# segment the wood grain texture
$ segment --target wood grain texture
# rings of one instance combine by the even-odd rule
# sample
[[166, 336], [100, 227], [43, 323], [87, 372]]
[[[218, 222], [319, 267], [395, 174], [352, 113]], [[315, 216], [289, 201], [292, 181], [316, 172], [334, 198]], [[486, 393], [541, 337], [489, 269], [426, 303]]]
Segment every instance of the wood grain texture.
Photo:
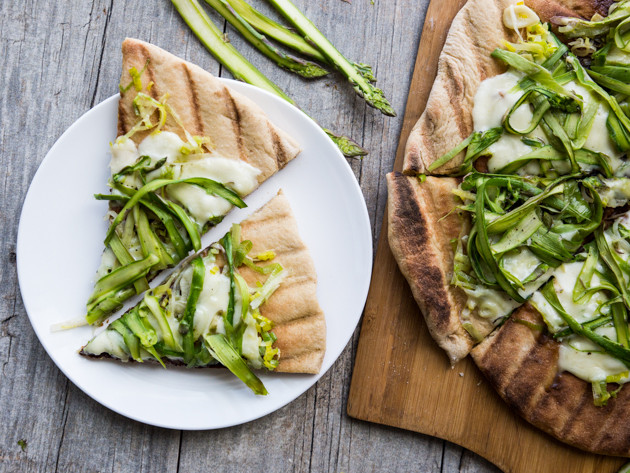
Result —
[[[334, 366], [310, 390], [288, 406], [260, 420], [242, 426], [217, 431], [183, 432], [150, 427], [124, 418], [93, 401], [68, 381], [47, 356], [30, 326], [20, 297], [16, 271], [15, 242], [22, 203], [37, 167], [62, 132], [91, 107], [117, 92], [121, 61], [120, 44], [127, 35], [148, 40], [218, 75], [227, 75], [192, 35], [167, 0], [128, 2], [120, 0], [85, 0], [80, 2], [10, 1], [0, 3], [0, 164], [4, 174], [0, 190], [0, 438], [0, 472], [169, 472], [221, 471], [320, 472], [423, 471], [454, 473], [490, 473], [498, 470], [480, 457], [448, 442], [420, 434], [352, 419], [346, 415], [349, 386], [358, 338], [358, 330]], [[311, 84], [280, 69], [249, 47], [229, 27], [225, 28], [233, 44], [323, 125], [354, 137], [372, 153], [363, 160], [349, 160], [366, 198], [376, 243], [386, 202], [384, 175], [391, 170], [428, 0], [355, 0], [351, 5], [340, 0], [294, 1], [349, 58], [370, 63], [400, 117], [389, 119], [366, 106], [337, 75]], [[251, 0], [257, 7], [269, 11], [262, 0]], [[23, 438], [28, 443], [24, 452], [17, 442]]]
[[[492, 461], [506, 472], [516, 473], [569, 471], [573, 473], [615, 473], [627, 460], [588, 454], [563, 444], [531, 426], [510, 410], [484, 379], [469, 357], [451, 367], [445, 354], [431, 338], [410, 290], [393, 257], [387, 242], [387, 220], [385, 216], [377, 250], [369, 295], [364, 316], [348, 403], [348, 413], [353, 417], [437, 436], [469, 448]], [[394, 170], [401, 170], [406, 139], [423, 110], [437, 69], [437, 59], [452, 19], [465, 0], [450, 3], [434, 1], [429, 6], [408, 99]]]

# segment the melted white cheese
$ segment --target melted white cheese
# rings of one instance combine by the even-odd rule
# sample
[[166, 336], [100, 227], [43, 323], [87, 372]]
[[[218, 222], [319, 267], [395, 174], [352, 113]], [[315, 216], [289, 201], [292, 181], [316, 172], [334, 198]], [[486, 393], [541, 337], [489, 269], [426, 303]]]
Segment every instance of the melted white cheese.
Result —
[[[602, 348], [586, 338], [575, 335], [562, 341], [559, 348], [558, 370], [570, 372], [579, 378], [591, 382], [604, 380], [608, 377], [627, 372], [628, 368], [619, 360], [603, 352]], [[583, 265], [583, 262], [563, 263], [554, 272], [554, 286], [559, 301], [565, 310], [569, 314], [580, 323], [591, 320], [600, 315], [597, 311], [599, 305], [608, 299], [602, 292], [595, 293], [589, 300], [582, 304], [576, 304], [573, 300], [573, 289]], [[530, 301], [542, 315], [552, 333], [558, 332], [566, 326], [565, 322], [557, 313], [540, 292], [535, 292]], [[614, 327], [610, 326], [606, 326], [596, 329], [596, 333], [615, 341], [617, 340]], [[595, 274], [591, 282], [591, 286], [597, 286], [600, 282]], [[626, 377], [619, 382], [625, 382], [630, 379]]]
[[[599, 305], [608, 299], [604, 293], [600, 292], [593, 294], [591, 298], [582, 304], [578, 304], [573, 301], [573, 291], [581, 270], [583, 266], [583, 262], [574, 262], [561, 264], [554, 272], [554, 287], [559, 301], [562, 305], [566, 312], [570, 314], [577, 322], [582, 323], [589, 321], [596, 317]], [[590, 285], [597, 285], [599, 281], [596, 275], [594, 275]]]
[[112, 144], [110, 146], [111, 158], [110, 165], [111, 173], [115, 174], [121, 171], [125, 167], [133, 165], [139, 157], [137, 147], [132, 139], [121, 137]]
[[[628, 369], [623, 362], [611, 356], [604, 353], [589, 351], [579, 351], [572, 347], [564, 341], [559, 348], [558, 370], [570, 372], [579, 378], [590, 382], [606, 380], [607, 377], [617, 375], [628, 372]], [[626, 376], [619, 381], [624, 383], [630, 379]]]
[[123, 361], [129, 361], [129, 355], [123, 337], [116, 330], [104, 330], [87, 344], [83, 350], [85, 353], [97, 356], [103, 354], [109, 354]]
[[[515, 87], [524, 75], [517, 71], [509, 70], [505, 73], [483, 80], [475, 95], [472, 115], [475, 131], [482, 131], [501, 126], [505, 116], [522, 95], [523, 91]], [[504, 132], [498, 141], [487, 148], [486, 153], [492, 155], [488, 162], [488, 171], [496, 172], [504, 167], [517, 157], [530, 153], [534, 149], [523, 143], [520, 136]], [[528, 127], [533, 117], [530, 106], [526, 103], [518, 108], [511, 116], [510, 123], [517, 130], [522, 130]], [[537, 174], [539, 170], [538, 162], [527, 163], [523, 171], [529, 174]], [[528, 136], [546, 141], [545, 133], [538, 127]]]
[[194, 339], [196, 340], [201, 336], [210, 333], [210, 329], [216, 316], [220, 316], [219, 312], [224, 313], [227, 309], [229, 300], [230, 280], [227, 276], [220, 273], [216, 265], [212, 265], [206, 264], [206, 269], [202, 291], [201, 291], [197, 302], [193, 325], [194, 329]]
[[[505, 73], [483, 80], [476, 91], [472, 113], [475, 131], [482, 131], [501, 126], [505, 115], [524, 93], [516, 87], [523, 74], [513, 70], [509, 70]], [[609, 109], [608, 105], [595, 96], [587, 89], [574, 81], [563, 85], [566, 90], [583, 98], [583, 108], [594, 102], [599, 106], [583, 148], [608, 155], [611, 159], [611, 165], [614, 173], [622, 164], [621, 157], [624, 153], [619, 151], [611, 138], [606, 125]], [[489, 146], [485, 152], [491, 156], [488, 162], [488, 171], [497, 172], [516, 158], [532, 152], [533, 148], [523, 143], [520, 136], [504, 132], [498, 141]], [[517, 130], [527, 128], [532, 119], [533, 114], [529, 105], [525, 103], [512, 114], [510, 123]], [[531, 162], [519, 170], [520, 174], [536, 174], [540, 171], [538, 163]], [[547, 139], [541, 127], [537, 127], [534, 131], [526, 136], [540, 140], [546, 143]], [[562, 173], [568, 169], [564, 169], [568, 164], [561, 161], [554, 163]]]
[[[116, 174], [125, 167], [132, 165], [142, 156], [150, 156], [152, 164], [164, 158], [176, 167], [176, 178], [204, 177], [222, 183], [242, 196], [248, 195], [257, 187], [260, 170], [243, 161], [230, 159], [210, 154], [196, 155], [194, 160], [189, 160], [191, 156], [184, 156], [181, 151], [186, 143], [175, 133], [165, 131], [148, 134], [137, 147], [131, 138], [119, 138], [111, 147], [112, 158], [110, 164], [112, 174]], [[225, 215], [232, 207], [225, 199], [208, 194], [199, 186], [186, 184], [170, 185], [167, 190], [168, 195], [186, 207], [194, 219], [202, 225], [212, 217]], [[141, 184], [132, 180], [132, 176], [127, 176], [124, 184], [138, 188]], [[148, 181], [160, 176], [160, 170], [147, 174]]]
[[[474, 104], [472, 113], [475, 131], [485, 131], [492, 128], [501, 126], [503, 119], [506, 114], [522, 95], [522, 90], [513, 90], [520, 80], [525, 76], [521, 73], [513, 70], [509, 70], [502, 74], [488, 78], [481, 82], [476, 92], [474, 99]], [[530, 121], [532, 116], [531, 112], [528, 107], [521, 107], [513, 114], [516, 120], [511, 123], [527, 121], [528, 111]]]
[[598, 108], [589, 133], [582, 147], [589, 150], [603, 153], [611, 158], [611, 166], [614, 173], [620, 166], [623, 162], [619, 159], [624, 153], [619, 151], [610, 136], [606, 123], [610, 109], [608, 105], [596, 96], [586, 88], [572, 80], [563, 86], [565, 89], [581, 97], [583, 101], [582, 107], [587, 108], [590, 104], [596, 103]]
[[468, 314], [464, 314], [464, 319], [469, 314], [476, 310], [477, 315], [497, 323], [503, 317], [509, 314], [521, 304], [515, 301], [502, 291], [479, 285], [473, 289], [463, 288], [468, 297], [465, 310]]
[[113, 270], [116, 265], [117, 261], [116, 257], [112, 250], [107, 246], [104, 252], [103, 252], [100, 265], [96, 275], [96, 281], [108, 274]]
[[[540, 265], [540, 261], [537, 256], [526, 247], [517, 251], [513, 251], [506, 254], [502, 260], [503, 268], [520, 281], [524, 280], [534, 272], [536, 268]], [[518, 290], [519, 294], [524, 298], [528, 298], [543, 284], [551, 277], [553, 271], [549, 271], [535, 280], [535, 281], [525, 284], [523, 288]]]
[[[247, 195], [255, 189], [258, 183], [257, 178], [261, 171], [245, 162], [219, 157], [209, 157], [204, 159], [181, 164], [178, 178], [203, 177], [215, 180], [224, 184], [236, 191], [240, 195]], [[232, 205], [223, 198], [207, 194], [203, 188], [190, 184], [177, 184], [168, 186], [167, 192], [169, 196], [185, 206], [198, 223], [202, 224], [212, 217], [226, 214]]]
[[169, 163], [176, 162], [182, 158], [181, 150], [185, 143], [178, 135], [172, 132], [162, 131], [163, 132], [152, 133], [144, 138], [138, 147], [138, 156], [149, 156], [154, 163], [166, 157]]
[[601, 179], [606, 187], [603, 189], [597, 191], [603, 203], [607, 207], [614, 207], [612, 208], [620, 207], [628, 203], [630, 199], [630, 179], [626, 178], [614, 178], [610, 179]]
[[248, 313], [244, 321], [247, 325], [247, 326], [243, 334], [241, 351], [244, 357], [248, 359], [254, 368], [260, 368], [261, 366], [259, 347], [259, 340], [257, 331], [255, 321], [251, 313]]

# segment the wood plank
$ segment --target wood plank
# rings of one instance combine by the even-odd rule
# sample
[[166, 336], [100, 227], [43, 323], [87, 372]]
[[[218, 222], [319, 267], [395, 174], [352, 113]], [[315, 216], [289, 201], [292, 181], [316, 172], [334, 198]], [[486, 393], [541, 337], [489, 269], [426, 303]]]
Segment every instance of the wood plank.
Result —
[[[383, 222], [355, 365], [348, 403], [348, 413], [352, 417], [407, 429], [440, 437], [471, 449], [507, 471], [516, 473], [569, 471], [574, 472], [614, 472], [625, 462], [621, 459], [588, 454], [565, 445], [539, 431], [514, 414], [485, 381], [471, 360], [467, 358], [451, 368], [445, 355], [432, 340], [404, 277], [400, 274], [387, 242], [387, 217]], [[426, 17], [410, 91], [394, 168], [401, 171], [405, 144], [410, 131], [423, 110], [436, 73], [438, 56], [453, 17], [465, 1], [454, 2], [431, 1]]]
[[[496, 472], [495, 468], [473, 454], [436, 438], [351, 419], [345, 413], [350, 379], [359, 331], [330, 371], [310, 390], [288, 406], [262, 420], [229, 430], [189, 433], [149, 427], [119, 416], [99, 405], [73, 386], [48, 358], [32, 330], [20, 298], [16, 272], [15, 245], [21, 203], [39, 163], [62, 132], [91, 107], [116, 92], [120, 73], [120, 44], [126, 35], [154, 42], [218, 75], [220, 67], [180, 20], [168, 0], [152, 2], [126, 2], [119, 0], [94, 0], [86, 2], [8, 1], [0, 4], [0, 54], [4, 61], [0, 73], [0, 165], [5, 173], [0, 189], [2, 204], [0, 220], [0, 394], [0, 472], [107, 471], [212, 471], [219, 465], [238, 465], [238, 471], [258, 471], [261, 465], [272, 471], [387, 471]], [[355, 1], [351, 4], [336, 0], [317, 2], [295, 1], [349, 58], [371, 63], [389, 99], [402, 115], [428, 0]], [[312, 84], [288, 74], [242, 44], [236, 33], [229, 37], [263, 72], [292, 94], [319, 122], [356, 138], [372, 152], [367, 159], [349, 161], [365, 195], [373, 227], [377, 235], [386, 197], [383, 175], [392, 167], [402, 120], [386, 118], [363, 104], [345, 81], [337, 76]], [[24, 452], [17, 442], [21, 439], [28, 441]], [[262, 0], [252, 0], [258, 7], [267, 8]], [[261, 435], [272, 427], [273, 436]]]
[[[55, 2], [42, 2], [36, 5], [26, 2], [3, 2], [0, 6], [0, 55], [3, 65], [0, 69], [0, 167], [4, 170], [1, 191], [0, 283], [0, 427], [0, 471], [55, 471], [57, 453], [63, 437], [64, 406], [68, 381], [46, 354], [31, 328], [21, 300], [17, 281], [15, 244], [22, 201], [37, 167], [56, 138], [92, 104], [94, 85], [92, 74], [97, 72], [92, 51], [98, 47], [96, 40], [102, 36], [105, 16], [97, 13], [106, 6], [96, 2], [92, 4], [83, 2], [70, 8]], [[23, 453], [18, 443], [21, 438], [27, 440], [28, 445]]]

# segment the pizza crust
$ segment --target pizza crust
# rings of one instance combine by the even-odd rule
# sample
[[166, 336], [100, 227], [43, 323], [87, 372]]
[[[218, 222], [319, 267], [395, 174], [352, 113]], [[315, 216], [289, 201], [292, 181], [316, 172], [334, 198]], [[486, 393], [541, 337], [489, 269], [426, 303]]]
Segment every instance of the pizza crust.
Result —
[[[429, 331], [440, 347], [445, 350], [452, 364], [466, 356], [475, 343], [463, 326], [460, 317], [467, 300], [465, 292], [451, 284], [455, 243], [463, 232], [468, 233], [471, 221], [464, 212], [457, 209], [457, 199], [451, 191], [460, 184], [456, 178], [427, 177], [425, 183], [414, 177], [405, 176], [400, 173], [391, 173], [387, 176], [388, 192], [388, 236], [390, 247], [400, 269], [410, 286], [415, 299], [423, 314]], [[493, 327], [488, 320], [478, 317], [473, 312], [471, 321], [477, 330], [484, 336], [490, 333]]]
[[[261, 308], [261, 313], [275, 323], [273, 331], [277, 337], [276, 346], [280, 348], [281, 353], [279, 367], [274, 371], [315, 374], [320, 371], [326, 347], [326, 328], [324, 314], [317, 300], [317, 276], [312, 258], [300, 237], [295, 219], [286, 196], [281, 192], [257, 212], [241, 223], [242, 239], [252, 241], [253, 245], [250, 255], [254, 256], [270, 249], [277, 255], [273, 262], [279, 262], [288, 273], [280, 286]], [[264, 281], [267, 276], [262, 276], [243, 265], [239, 270], [250, 286], [255, 286], [256, 280]]]
[[[558, 373], [558, 357], [559, 343], [549, 336], [542, 318], [534, 308], [527, 304], [517, 310], [508, 321], [472, 350], [472, 358], [485, 376], [501, 397], [527, 421], [563, 442], [593, 453], [630, 457], [630, 424], [624, 420], [630, 417], [630, 389], [625, 387], [603, 407], [594, 406], [591, 385], [567, 372]], [[536, 324], [540, 329], [532, 328]]]
[[[139, 40], [127, 38], [122, 44], [123, 59], [121, 83], [124, 87], [133, 80], [129, 72], [132, 67], [139, 71], [146, 67], [141, 77], [146, 93], [158, 100], [168, 93], [167, 102], [177, 113], [184, 127], [190, 134], [211, 137], [216, 153], [222, 157], [241, 160], [261, 170], [257, 182], [263, 182], [297, 156], [300, 151], [298, 144], [288, 135], [270, 122], [261, 108], [246, 97], [232, 90], [208, 72], [153, 45]], [[137, 93], [133, 86], [121, 94], [118, 112], [118, 136], [124, 135], [135, 125], [138, 119], [134, 112], [133, 101]], [[163, 130], [175, 132], [185, 140], [181, 126], [169, 115]], [[132, 138], [138, 144], [151, 130], [134, 134]], [[145, 89], [150, 82], [154, 82], [149, 91]]]
[[[272, 262], [281, 264], [287, 274], [280, 286], [260, 308], [261, 314], [271, 320], [274, 324], [272, 331], [277, 337], [274, 347], [280, 348], [280, 360], [275, 372], [316, 374], [320, 371], [326, 348], [326, 329], [325, 316], [317, 300], [317, 274], [310, 254], [300, 237], [294, 215], [285, 194], [281, 190], [274, 198], [241, 223], [241, 240], [250, 240], [253, 246], [248, 255], [254, 256], [266, 251], [273, 251], [276, 255]], [[251, 288], [255, 287], [257, 281], [264, 282], [268, 276], [258, 274], [244, 265], [237, 269]], [[84, 346], [79, 353], [90, 358], [115, 359], [111, 355], [104, 353], [96, 355], [83, 351]], [[182, 262], [180, 267], [187, 265], [200, 254], [205, 255], [209, 248], [205, 248], [199, 253], [191, 255]], [[180, 361], [163, 358], [164, 363], [172, 365], [185, 365]], [[221, 256], [217, 263], [221, 266], [226, 263]], [[216, 368], [217, 364], [200, 368]], [[152, 362], [158, 362], [154, 358], [148, 358]]]

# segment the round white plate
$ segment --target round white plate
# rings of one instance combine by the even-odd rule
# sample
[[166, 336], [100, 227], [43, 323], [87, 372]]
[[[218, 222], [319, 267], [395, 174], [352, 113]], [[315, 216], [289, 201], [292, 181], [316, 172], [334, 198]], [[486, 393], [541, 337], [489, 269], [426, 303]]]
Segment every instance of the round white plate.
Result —
[[88, 395], [105, 406], [127, 417], [156, 426], [180, 429], [212, 429], [241, 424], [273, 412], [296, 398], [311, 386], [328, 370], [347, 344], [359, 320], [367, 295], [372, 263], [372, 241], [369, 220], [362, 193], [348, 164], [335, 146], [315, 123], [299, 110], [269, 93], [243, 83], [222, 79], [229, 86], [253, 100], [265, 110], [271, 120], [300, 143], [303, 153], [246, 199], [248, 208], [233, 211], [203, 238], [203, 247], [218, 240], [234, 222], [240, 222], [283, 189], [297, 218], [299, 230], [313, 257], [318, 275], [318, 299], [326, 315], [327, 347], [320, 375], [260, 374], [269, 392], [268, 396], [257, 396], [227, 370], [171, 368], [165, 370], [153, 364], [127, 364], [81, 357], [77, 352], [93, 335], [93, 327], [83, 327], [62, 332], [51, 332], [53, 324], [80, 317], [84, 314], [86, 301], [91, 293], [107, 227], [104, 218], [108, 203], [93, 199], [93, 193], [107, 193], [109, 143], [116, 135], [118, 96], [110, 97], [77, 120], [58, 140], [43, 161], [34, 177], [23, 206], [17, 241], [17, 268], [22, 297], [32, 325], [46, 351], [67, 377]]

